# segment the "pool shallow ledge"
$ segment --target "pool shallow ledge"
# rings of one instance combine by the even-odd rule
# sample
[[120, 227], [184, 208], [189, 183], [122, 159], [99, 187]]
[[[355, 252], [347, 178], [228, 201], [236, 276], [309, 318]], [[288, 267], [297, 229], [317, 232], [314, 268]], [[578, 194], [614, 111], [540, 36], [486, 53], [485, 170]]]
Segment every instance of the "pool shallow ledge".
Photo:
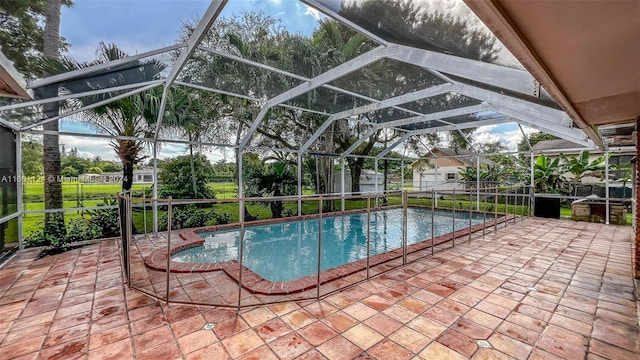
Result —
[[[276, 282], [264, 279], [247, 267], [242, 266], [242, 287], [253, 294], [274, 295], [284, 295], [297, 293], [316, 288], [318, 280], [317, 274], [308, 275], [294, 280], [282, 282]], [[167, 255], [171, 256], [177, 252], [204, 244], [205, 240], [197, 234], [212, 231], [236, 229], [240, 228], [240, 224], [226, 224], [199, 228], [183, 229], [178, 233], [181, 240], [171, 246], [168, 252], [166, 247], [154, 251], [144, 259], [144, 264], [152, 270], [167, 272]], [[240, 264], [236, 259], [222, 262], [210, 263], [188, 263], [169, 261], [170, 271], [174, 273], [196, 273], [222, 271], [234, 281], [239, 282], [240, 270]], [[320, 285], [327, 284], [367, 269], [367, 259], [365, 258], [320, 272]], [[483, 224], [479, 224], [439, 236], [433, 239], [434, 246], [459, 238], [495, 225], [513, 219], [513, 215], [502, 215], [496, 219], [492, 219]], [[402, 247], [385, 253], [369, 256], [369, 268], [403, 257]], [[252, 226], [318, 218], [317, 214], [276, 219], [260, 220], [250, 222], [245, 226]], [[425, 249], [432, 247], [432, 239], [427, 239], [407, 246], [407, 255]], [[358, 212], [367, 212], [360, 210], [327, 213], [322, 216], [332, 216]]]

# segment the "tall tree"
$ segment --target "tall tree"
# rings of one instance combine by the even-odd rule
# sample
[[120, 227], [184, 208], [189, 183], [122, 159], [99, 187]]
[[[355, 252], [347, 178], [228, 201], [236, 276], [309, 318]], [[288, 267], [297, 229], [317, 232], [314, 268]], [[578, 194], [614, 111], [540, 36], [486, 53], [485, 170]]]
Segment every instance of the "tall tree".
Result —
[[[10, 60], [14, 61], [14, 67], [29, 79], [33, 79], [42, 76], [37, 66], [37, 60], [42, 56], [44, 43], [44, 34], [45, 30], [42, 26], [46, 24], [45, 14], [47, 6], [47, 0], [2, 0], [0, 4], [0, 46], [3, 52]], [[61, 5], [69, 7], [73, 6], [73, 2], [69, 0], [61, 0]], [[64, 50], [68, 45], [61, 37], [60, 49]]]
[[[241, 21], [223, 19], [217, 31], [208, 34], [204, 42], [206, 46], [218, 49], [300, 75], [312, 78], [377, 46], [374, 42], [349, 28], [332, 20], [321, 21], [318, 27], [310, 37], [289, 33], [273, 19], [260, 14], [250, 13], [242, 15]], [[233, 117], [237, 120], [235, 131], [237, 144], [245, 129], [252, 124], [253, 117], [245, 114], [256, 114], [266, 100], [298, 84], [288, 76], [244, 65], [231, 60], [205, 53], [199, 55], [199, 59], [186, 65], [185, 80], [214, 88], [250, 95], [259, 100], [247, 102], [245, 110]], [[397, 71], [401, 64], [387, 60], [375, 62], [341, 79], [336, 80], [332, 84], [369, 97], [384, 99], [445, 82], [419, 67], [406, 65], [402, 72]], [[251, 144], [297, 149], [326, 120], [325, 116], [307, 113], [295, 109], [275, 107], [268, 111]], [[449, 26], [444, 32], [453, 42], [464, 41], [472, 56], [490, 59], [492, 44], [490, 39], [484, 39], [463, 23], [455, 19], [441, 16], [422, 16], [412, 3], [404, 2], [398, 7], [395, 2], [384, 0], [385, 4], [396, 9], [386, 15], [392, 19], [412, 19], [418, 22], [407, 27], [430, 24], [435, 28]], [[367, 129], [367, 125], [343, 118], [333, 123], [311, 148], [313, 152], [331, 154], [343, 152], [358, 140]], [[319, 87], [286, 102], [291, 105], [331, 113], [367, 104], [361, 98]], [[454, 93], [451, 93], [414, 103], [412, 110], [430, 112], [449, 109], [479, 102]], [[328, 156], [314, 158], [316, 176], [320, 177], [316, 184], [318, 193], [332, 192], [334, 159]], [[353, 191], [359, 191], [358, 185], [364, 158], [348, 158], [348, 164], [351, 171]], [[389, 114], [389, 110], [359, 115], [359, 120], [377, 123], [407, 114]], [[354, 155], [366, 155], [380, 144], [378, 132], [355, 150]], [[378, 19], [374, 8], [378, 2], [368, 2], [359, 9], [369, 17]], [[391, 137], [385, 136], [385, 142], [398, 138], [396, 133]], [[192, 27], [186, 27], [186, 33], [192, 31]], [[413, 12], [417, 14], [404, 16]], [[362, 6], [354, 2], [354, 6]]]
[[[43, 157], [44, 179], [44, 191], [45, 209], [60, 209], [64, 207], [63, 204], [62, 183], [60, 178], [61, 172], [61, 165], [58, 132], [59, 128], [58, 120], [45, 122], [42, 127], [45, 131], [43, 138]], [[46, 59], [57, 59], [59, 55], [60, 43], [60, 39], [59, 30], [60, 26], [61, 4], [61, 0], [47, 0], [46, 4], [45, 19], [45, 28], [43, 46], [43, 54]], [[58, 116], [59, 112], [59, 107], [57, 102], [51, 102], [44, 104], [43, 109], [45, 118], [52, 118]], [[49, 225], [53, 222], [59, 222], [62, 228], [64, 225], [64, 213], [45, 213], [45, 224]], [[42, 91], [44, 98], [50, 98], [58, 96], [58, 88], [56, 84], [45, 87]], [[46, 77], [51, 74], [45, 71], [41, 76]]]

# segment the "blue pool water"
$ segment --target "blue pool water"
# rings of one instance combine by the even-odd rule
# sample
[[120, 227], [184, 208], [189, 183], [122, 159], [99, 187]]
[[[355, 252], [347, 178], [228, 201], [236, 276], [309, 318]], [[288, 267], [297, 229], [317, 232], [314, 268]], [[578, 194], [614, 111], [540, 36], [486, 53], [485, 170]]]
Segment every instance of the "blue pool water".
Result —
[[[319, 219], [311, 219], [246, 227], [243, 264], [265, 279], [278, 282], [294, 280], [317, 272], [318, 242]], [[367, 213], [353, 213], [323, 218], [321, 271], [366, 258], [367, 246]], [[238, 260], [240, 231], [236, 229], [220, 231], [200, 233], [201, 237], [205, 238], [205, 244], [178, 252], [172, 256], [172, 261], [190, 263], [208, 263]], [[371, 236], [370, 255], [380, 254], [402, 247], [402, 208], [372, 211], [370, 231]], [[431, 238], [431, 210], [426, 208], [408, 208], [407, 220], [408, 228], [408, 245]], [[453, 223], [451, 213], [447, 211], [436, 211], [434, 218], [435, 237], [451, 232]], [[460, 230], [469, 226], [469, 212], [456, 212], [455, 229]], [[471, 213], [471, 223], [475, 225], [483, 222], [483, 215]]]

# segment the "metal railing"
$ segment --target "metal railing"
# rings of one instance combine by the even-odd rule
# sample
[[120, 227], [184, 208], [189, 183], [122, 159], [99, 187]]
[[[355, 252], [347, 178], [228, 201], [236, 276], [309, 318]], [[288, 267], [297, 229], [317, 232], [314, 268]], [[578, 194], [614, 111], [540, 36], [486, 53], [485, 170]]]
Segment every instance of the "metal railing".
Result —
[[[268, 221], [244, 221], [246, 204], [258, 202], [281, 201], [295, 205], [301, 198], [297, 196], [214, 200], [164, 199], [135, 198], [120, 193], [118, 206], [121, 217], [122, 253], [126, 280], [129, 287], [161, 301], [173, 303], [235, 308], [239, 310], [246, 307], [292, 301], [320, 299], [389, 271], [465, 242], [471, 243], [473, 236], [484, 237], [489, 231], [498, 232], [499, 225], [513, 223], [530, 214], [531, 192], [527, 185], [508, 188], [490, 188], [466, 190], [437, 191], [440, 205], [436, 205], [435, 191], [398, 191], [357, 195], [319, 196], [302, 196], [303, 203], [317, 205], [317, 211], [306, 215]], [[296, 280], [280, 282], [264, 280], [246, 266], [255, 254], [246, 237], [246, 229], [257, 223], [266, 224], [304, 219], [318, 221], [317, 242], [300, 245], [300, 249], [317, 256], [315, 273]], [[238, 204], [238, 221], [218, 228], [238, 230], [236, 242], [237, 258], [216, 264], [194, 265], [191, 271], [185, 271], [185, 264], [179, 270], [171, 258], [176, 249], [188, 243], [174, 238], [185, 234], [172, 229], [172, 213], [176, 206], [188, 204], [202, 207]], [[360, 230], [366, 234], [365, 256], [347, 264], [323, 270], [323, 221], [326, 217], [354, 213], [366, 214], [367, 225]], [[400, 209], [402, 214], [400, 247], [388, 249], [385, 253], [372, 254], [372, 212], [380, 210], [385, 206], [375, 206], [375, 200], [383, 197], [390, 201], [386, 208]], [[145, 233], [133, 237], [132, 215], [135, 208], [145, 208], [159, 205], [167, 215], [167, 232]], [[411, 206], [430, 209], [431, 237], [409, 244], [408, 239], [411, 225], [408, 221], [408, 210]], [[434, 215], [451, 214], [452, 232], [437, 236]], [[341, 211], [326, 210], [327, 203], [336, 203], [340, 200], [352, 201], [351, 210]], [[468, 225], [455, 218], [455, 213], [467, 213], [469, 220]], [[472, 214], [484, 217], [480, 224], [472, 225]], [[165, 268], [153, 270], [148, 264], [155, 257], [155, 265]], [[215, 270], [200, 273], [201, 268], [209, 266]], [[301, 262], [305, 257], [300, 253]], [[282, 271], [290, 270], [283, 266]]]

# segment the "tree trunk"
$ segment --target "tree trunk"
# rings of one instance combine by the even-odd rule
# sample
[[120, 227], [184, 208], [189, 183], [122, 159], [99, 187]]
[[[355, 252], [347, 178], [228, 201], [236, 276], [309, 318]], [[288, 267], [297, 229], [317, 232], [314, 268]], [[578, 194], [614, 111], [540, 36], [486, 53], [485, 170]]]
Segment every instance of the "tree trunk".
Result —
[[355, 193], [360, 192], [360, 179], [362, 171], [362, 168], [364, 164], [364, 158], [357, 158], [352, 161], [348, 163], [349, 169], [350, 169], [351, 177], [352, 182], [351, 191]]
[[134, 165], [132, 161], [128, 160], [123, 160], [123, 173], [122, 188], [123, 192], [130, 191], [132, 187], [133, 179], [133, 175]]
[[[383, 191], [386, 191], [388, 187], [387, 178], [388, 180], [388, 160], [384, 160], [384, 172], [383, 187]], [[377, 177], [378, 175], [376, 173], [376, 184], [377, 182]]]
[[[43, 141], [44, 190], [45, 204], [45, 209], [59, 209], [63, 207], [62, 185], [60, 175], [61, 170], [60, 159], [59, 140], [57, 134], [43, 134]], [[60, 38], [59, 34], [61, 7], [61, 0], [47, 0], [46, 5], [44, 43], [43, 52], [45, 57], [51, 57], [55, 58], [59, 56]], [[45, 118], [56, 117], [59, 113], [58, 102], [44, 104], [43, 109]], [[64, 226], [64, 218], [63, 213], [53, 217], [51, 213], [45, 213], [45, 224], [56, 222], [60, 222], [60, 226]], [[58, 89], [57, 85], [52, 85], [43, 91], [45, 97], [54, 97], [58, 95]], [[57, 132], [59, 128], [57, 120], [46, 123], [42, 126], [44, 130]], [[45, 73], [43, 77], [50, 75]], [[45, 226], [45, 229], [50, 227]]]
[[[283, 207], [283, 202], [281, 201], [272, 201], [268, 204], [270, 205], [270, 209], [272, 213], [272, 218], [280, 218], [282, 217]], [[279, 189], [280, 185], [276, 185], [273, 195], [274, 197], [283, 195]]]

